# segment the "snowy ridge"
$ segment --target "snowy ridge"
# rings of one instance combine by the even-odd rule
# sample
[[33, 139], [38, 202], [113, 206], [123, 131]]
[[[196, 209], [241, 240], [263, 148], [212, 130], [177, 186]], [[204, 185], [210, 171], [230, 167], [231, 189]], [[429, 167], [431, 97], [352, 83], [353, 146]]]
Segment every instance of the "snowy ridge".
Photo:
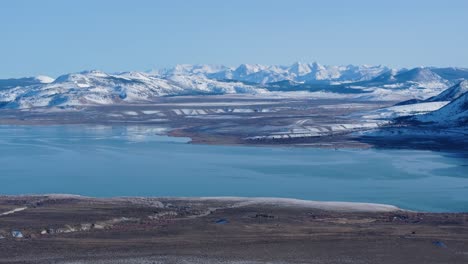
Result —
[[[444, 79], [436, 73], [431, 68], [423, 67], [419, 67], [410, 70], [404, 69], [399, 70], [393, 69], [386, 72], [368, 81], [359, 83], [360, 85], [367, 86], [380, 86], [384, 88], [395, 89], [425, 89], [439, 92], [449, 87], [454, 84], [453, 80]], [[417, 98], [420, 99], [427, 99], [425, 98]]]
[[99, 104], [110, 104], [140, 102], [148, 101], [155, 97], [173, 95], [208, 94], [253, 93], [262, 93], [263, 89], [238, 82], [222, 82], [195, 75], [173, 75], [164, 79], [150, 74], [139, 72], [129, 72], [117, 74], [109, 74], [99, 71], [87, 71], [63, 75], [51, 83], [39, 85], [17, 87], [0, 91], [0, 104], [7, 108], [21, 108], [67, 106], [75, 106]]
[[464, 80], [444, 91], [438, 95], [430, 98], [425, 101], [429, 102], [446, 101], [451, 101], [456, 99], [465, 93], [468, 92], [468, 81]]
[[464, 80], [437, 95], [424, 100], [416, 100], [414, 99], [402, 102], [392, 107], [377, 110], [370, 114], [369, 117], [377, 118], [394, 118], [406, 116], [415, 116], [414, 119], [426, 123], [433, 123], [437, 125], [453, 125], [466, 124], [468, 117], [467, 108], [468, 110], [468, 102], [466, 101], [468, 92], [468, 81]]
[[[416, 99], [420, 101], [434, 96], [435, 100], [446, 97], [443, 101], [448, 101], [466, 91], [466, 82], [460, 82], [460, 77], [468, 76], [468, 69], [458, 68], [434, 68], [422, 67], [411, 69], [390, 69], [384, 66], [353, 65], [337, 66], [322, 65], [317, 63], [302, 63], [298, 62], [288, 66], [277, 65], [243, 64], [236, 68], [219, 65], [178, 65], [172, 68], [148, 72], [134, 72], [108, 73], [94, 70], [62, 75], [55, 79], [45, 76], [0, 80], [0, 108], [15, 108], [20, 109], [40, 107], [72, 107], [90, 105], [102, 105], [149, 102], [156, 97], [166, 96], [223, 94], [257, 94], [261, 93], [270, 94], [281, 92], [307, 92], [302, 95], [311, 97], [311, 93], [342, 94], [348, 96], [357, 96], [362, 100], [401, 100]], [[458, 83], [452, 90], [439, 95], [440, 92]]]
[[424, 115], [416, 116], [415, 119], [422, 122], [429, 122], [444, 126], [463, 125], [461, 126], [468, 125], [468, 92], [465, 92], [464, 94], [438, 110], [429, 113]]
[[437, 110], [444, 106], [450, 102], [444, 101], [441, 102], [426, 102], [413, 104], [403, 105], [399, 105], [380, 109], [370, 112], [363, 116], [366, 119], [370, 119], [385, 120], [392, 119], [400, 117], [408, 116], [412, 116], [424, 114]]
[[261, 84], [276, 82], [287, 80], [298, 82], [310, 82], [325, 81], [348, 82], [360, 81], [372, 79], [380, 74], [389, 70], [389, 68], [382, 66], [369, 66], [365, 65], [359, 66], [352, 65], [338, 66], [323, 65], [316, 63], [305, 63], [297, 62], [289, 66], [281, 65], [242, 64], [236, 68], [216, 65], [178, 65], [173, 68], [160, 71], [155, 71], [164, 76], [175, 75], [203, 75], [210, 79], [225, 80], [233, 80]]

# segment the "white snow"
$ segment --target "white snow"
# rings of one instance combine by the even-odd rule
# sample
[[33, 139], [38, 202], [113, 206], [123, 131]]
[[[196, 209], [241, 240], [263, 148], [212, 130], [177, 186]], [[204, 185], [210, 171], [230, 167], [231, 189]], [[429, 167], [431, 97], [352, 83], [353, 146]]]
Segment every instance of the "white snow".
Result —
[[40, 75], [38, 76], [36, 76], [35, 79], [44, 84], [52, 83], [55, 79], [48, 76]]
[[253, 109], [245, 108], [247, 109], [233, 109], [232, 112], [235, 113], [252, 113], [256, 111]]
[[281, 206], [305, 208], [333, 211], [360, 212], [390, 212], [402, 210], [402, 209], [392, 205], [369, 203], [342, 202], [328, 201], [314, 201], [286, 198], [260, 197], [256, 198], [234, 197], [201, 197], [199, 198], [179, 198], [184, 200], [186, 199], [198, 201], [224, 201], [237, 203], [233, 206], [239, 207], [255, 205], [268, 205]]
[[[352, 65], [337, 66], [298, 62], [291, 65], [276, 65], [242, 64], [236, 68], [219, 65], [178, 65], [174, 68], [150, 72], [135, 72], [107, 73], [95, 70], [62, 75], [55, 79], [45, 76], [35, 77], [36, 83], [29, 78], [18, 79], [4, 89], [0, 89], [0, 105], [10, 108], [65, 107], [130, 103], [148, 103], [160, 96], [248, 94], [260, 97], [285, 98], [305, 97], [312, 98], [351, 98], [363, 100], [391, 100], [424, 99], [435, 96], [455, 82], [441, 77], [431, 68], [416, 68], [409, 70], [390, 69], [384, 66]], [[365, 93], [358, 93], [306, 92], [291, 92], [290, 88], [299, 84], [311, 84], [318, 83], [350, 84], [345, 89], [360, 91]], [[282, 91], [270, 92], [273, 86], [269, 83], [282, 81], [285, 86], [275, 85]], [[454, 95], [460, 95], [463, 89], [461, 89]], [[467, 69], [454, 69], [463, 72]]]
[[366, 65], [358, 66], [351, 65], [341, 66], [335, 66], [323, 65], [316, 63], [307, 63], [297, 62], [289, 66], [282, 65], [242, 64], [236, 68], [222, 66], [204, 65], [178, 65], [171, 69], [163, 71], [163, 76], [180, 75], [202, 75], [212, 79], [225, 79], [248, 82], [252, 82], [261, 84], [289, 80], [297, 82], [310, 81], [322, 81], [326, 80], [347, 82], [352, 81], [368, 80], [388, 70], [388, 68], [383, 66], [370, 66]]
[[451, 126], [461, 122], [468, 123], [468, 91], [461, 96], [456, 99], [438, 110], [429, 113], [421, 116], [417, 116], [416, 119], [420, 121], [427, 122], [433, 122], [440, 125], [447, 125]]
[[438, 95], [428, 99], [428, 101], [450, 101], [456, 99], [465, 93], [468, 92], [468, 80], [465, 80], [455, 85], [444, 91]]
[[362, 118], [369, 119], [390, 119], [403, 116], [407, 116], [424, 114], [433, 111], [437, 110], [449, 103], [449, 101], [444, 101], [442, 102], [429, 102], [414, 104], [395, 106], [390, 107], [381, 109], [366, 113]]
[[261, 139], [266, 139], [273, 140], [277, 139], [300, 138], [317, 137], [321, 136], [337, 134], [347, 132], [353, 132], [372, 129], [379, 127], [379, 125], [386, 123], [384, 122], [367, 122], [363, 123], [341, 124], [320, 125], [316, 126], [306, 126], [304, 125], [307, 120], [300, 120], [288, 131], [280, 132], [276, 132], [268, 135], [264, 135], [247, 137], [246, 139], [254, 140]]
[[139, 114], [137, 112], [133, 111], [124, 111], [123, 113], [126, 115], [132, 116], [136, 116]]
[[140, 112], [143, 112], [141, 113], [148, 115], [158, 114], [161, 112], [158, 110], [144, 110]]
[[45, 83], [38, 85], [19, 87], [4, 90], [0, 90], [0, 102], [11, 102], [10, 108], [28, 108], [52, 106], [106, 105], [124, 102], [147, 102], [156, 97], [170, 95], [213, 94], [224, 94], [247, 93], [253, 94], [266, 92], [262, 87], [248, 85], [238, 82], [225, 82], [209, 79], [203, 76], [171, 76], [164, 78], [149, 74], [132, 72], [128, 73], [112, 74], [96, 71], [74, 73], [61, 76], [54, 81], [49, 83], [50, 79], [41, 78]]
[[109, 113], [111, 114], [107, 114], [107, 116], [112, 117], [123, 117], [123, 115], [121, 114]]
[[16, 208], [12, 210], [6, 212], [0, 213], [0, 216], [4, 216], [16, 213], [17, 212], [23, 211], [27, 209], [27, 207], [19, 207], [21, 208]]

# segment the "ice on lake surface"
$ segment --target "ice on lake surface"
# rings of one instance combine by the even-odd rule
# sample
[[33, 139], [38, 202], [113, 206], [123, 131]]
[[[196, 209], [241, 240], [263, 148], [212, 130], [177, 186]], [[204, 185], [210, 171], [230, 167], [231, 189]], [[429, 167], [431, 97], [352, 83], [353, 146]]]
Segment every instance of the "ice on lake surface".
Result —
[[66, 193], [100, 197], [119, 196], [241, 196], [288, 197], [312, 200], [366, 202], [391, 204], [407, 209], [427, 211], [468, 211], [468, 156], [450, 153], [410, 150], [367, 150], [351, 149], [337, 150], [306, 148], [221, 146], [187, 144], [188, 139], [159, 136], [166, 129], [155, 127], [61, 126], [0, 126], [0, 194], [27, 194]]

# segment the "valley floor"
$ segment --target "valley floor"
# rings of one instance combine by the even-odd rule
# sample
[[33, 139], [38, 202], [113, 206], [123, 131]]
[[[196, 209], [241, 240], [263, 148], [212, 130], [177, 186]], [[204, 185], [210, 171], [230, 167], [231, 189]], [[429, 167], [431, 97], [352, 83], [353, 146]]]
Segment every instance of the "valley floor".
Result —
[[314, 202], [286, 199], [238, 198], [112, 198], [102, 199], [63, 195], [45, 195], [41, 196], [0, 196], [0, 263], [206, 263], [430, 263], [468, 263], [468, 213], [424, 213], [405, 211], [389, 205]]

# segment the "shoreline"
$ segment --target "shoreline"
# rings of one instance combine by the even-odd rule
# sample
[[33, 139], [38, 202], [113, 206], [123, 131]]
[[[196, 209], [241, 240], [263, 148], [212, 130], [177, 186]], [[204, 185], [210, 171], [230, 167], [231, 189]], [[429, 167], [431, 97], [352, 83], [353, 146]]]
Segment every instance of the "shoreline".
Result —
[[[275, 206], [287, 208], [294, 208], [320, 210], [332, 212], [347, 212], [352, 213], [367, 212], [372, 213], [399, 212], [425, 213], [432, 214], [468, 214], [468, 210], [428, 210], [413, 208], [407, 208], [389, 203], [379, 203], [368, 201], [325, 200], [315, 200], [300, 198], [277, 196], [233, 196], [229, 195], [223, 196], [195, 196], [165, 195], [161, 196], [145, 195], [131, 195], [98, 196], [67, 193], [35, 193], [13, 194], [4, 194], [0, 193], [0, 200], [4, 199], [8, 199], [12, 201], [19, 201], [41, 199], [51, 199], [64, 200], [71, 199], [87, 201], [120, 201], [133, 202], [143, 200], [167, 200], [185, 202], [194, 202], [207, 203], [214, 202], [230, 204], [236, 207], [251, 206]], [[4, 211], [0, 209], [0, 217]]]
[[[3, 199], [42, 199], [40, 198], [61, 199], [93, 200], [112, 201], [130, 201], [134, 202], [140, 200], [170, 200], [196, 202], [222, 202], [232, 204], [236, 207], [251, 206], [259, 206], [264, 205], [295, 208], [312, 209], [336, 212], [393, 212], [398, 211], [415, 212], [410, 210], [400, 208], [396, 206], [387, 204], [360, 202], [332, 201], [317, 201], [292, 198], [270, 197], [250, 197], [228, 196], [210, 196], [204, 197], [172, 196], [152, 197], [154, 196], [124, 196], [102, 197], [96, 197], [68, 194], [50, 193], [52, 194], [38, 194], [0, 195], [0, 200]], [[0, 210], [0, 217], [2, 213]]]
[[[159, 134], [152, 134], [149, 136], [164, 136], [180, 140], [186, 140], [185, 144], [217, 146], [261, 147], [282, 148], [306, 148], [340, 150], [365, 150], [369, 149], [398, 150], [411, 150], [426, 151], [443, 152], [467, 156], [468, 149], [465, 143], [456, 145], [455, 142], [460, 143], [459, 138], [433, 137], [415, 137], [416, 143], [404, 141], [406, 137], [365, 137], [352, 136], [353, 133], [332, 135], [333, 136], [321, 136], [310, 138], [303, 138], [283, 140], [278, 140], [248, 141], [233, 135], [223, 136], [205, 134], [191, 133], [179, 128], [170, 128], [165, 125], [137, 123], [40, 123], [1, 123], [0, 127], [76, 127], [78, 128], [87, 127], [91, 128], [96, 127], [123, 128], [130, 127], [165, 128], [167, 132]], [[430, 140], [433, 144], [421, 146], [417, 141], [425, 139]]]

